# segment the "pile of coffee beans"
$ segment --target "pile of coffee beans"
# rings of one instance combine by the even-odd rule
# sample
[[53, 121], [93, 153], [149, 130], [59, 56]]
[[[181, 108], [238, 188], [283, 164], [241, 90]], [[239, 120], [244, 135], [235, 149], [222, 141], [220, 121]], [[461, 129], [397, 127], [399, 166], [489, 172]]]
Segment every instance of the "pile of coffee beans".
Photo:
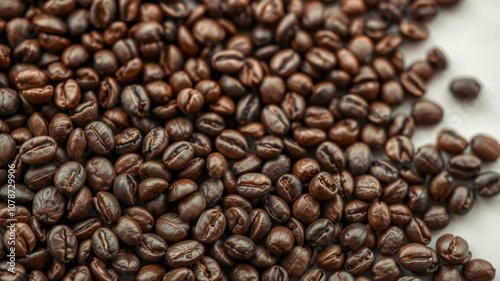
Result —
[[[218, 280], [415, 281], [431, 276], [437, 281], [491, 281], [496, 277], [493, 265], [477, 256], [463, 238], [449, 234], [438, 237], [435, 249], [431, 248], [432, 230], [444, 229], [455, 216], [469, 213], [477, 196], [491, 197], [500, 193], [500, 173], [481, 170], [482, 163], [498, 160], [500, 153], [499, 141], [484, 133], [469, 138], [450, 128], [442, 129], [434, 143], [415, 148], [411, 139], [416, 127], [439, 124], [445, 110], [426, 93], [426, 82], [447, 67], [447, 57], [436, 47], [423, 59], [407, 65], [399, 46], [428, 38], [426, 22], [437, 15], [442, 6], [457, 4], [460, 0], [350, 0], [328, 1], [276, 0], [205, 0], [200, 2], [168, 0], [0, 0], [0, 280], [130, 280], [171, 281]], [[481, 85], [468, 76], [453, 81], [449, 90], [460, 99], [478, 96]], [[408, 100], [414, 104], [410, 113], [393, 113], [395, 107]]]

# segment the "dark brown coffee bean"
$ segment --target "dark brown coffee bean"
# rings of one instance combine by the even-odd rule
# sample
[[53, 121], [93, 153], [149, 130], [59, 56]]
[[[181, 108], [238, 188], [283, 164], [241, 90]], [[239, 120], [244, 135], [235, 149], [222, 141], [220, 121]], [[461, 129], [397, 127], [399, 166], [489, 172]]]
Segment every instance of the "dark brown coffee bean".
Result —
[[471, 259], [471, 255], [468, 244], [464, 239], [458, 236], [454, 236], [450, 234], [447, 234], [440, 236], [436, 243], [436, 250], [441, 258], [446, 262], [450, 264], [463, 264], [467, 262]]
[[455, 154], [462, 153], [467, 147], [469, 143], [462, 135], [456, 131], [452, 129], [444, 129], [439, 132], [437, 140], [437, 144], [439, 148], [447, 152]]
[[[37, 165], [45, 163], [53, 159], [55, 156], [58, 146], [54, 139], [50, 137], [46, 136], [42, 136], [38, 137], [35, 137], [26, 142], [21, 146], [20, 151], [20, 157], [23, 162], [29, 165]], [[14, 141], [9, 137], [7, 135], [3, 135], [4, 137], [0, 139], [3, 147], [4, 147], [6, 152], [5, 157], [7, 163], [13, 157], [15, 153], [15, 149], [10, 152], [9, 149], [9, 145], [13, 145]], [[11, 155], [9, 158], [9, 153]]]
[[414, 154], [414, 150], [413, 145], [411, 141], [408, 137], [404, 136], [396, 136], [389, 139], [386, 144], [385, 148], [385, 152], [388, 157], [393, 161], [397, 163], [403, 163], [401, 164], [409, 163], [413, 158]]
[[469, 281], [479, 279], [479, 280], [490, 281], [495, 279], [495, 274], [496, 270], [491, 263], [485, 260], [481, 259], [473, 259], [468, 262], [462, 267], [462, 273], [466, 280]]
[[274, 55], [270, 62], [270, 69], [273, 74], [283, 77], [287, 77], [288, 76], [298, 69], [300, 62], [300, 58], [298, 54], [291, 49], [286, 49], [279, 52]]
[[85, 127], [84, 131], [86, 136], [87, 142], [92, 151], [100, 155], [105, 155], [110, 153], [113, 149], [115, 144], [114, 141], [114, 137], [112, 132], [110, 128], [104, 122], [94, 121]]
[[415, 154], [413, 161], [417, 169], [421, 172], [427, 174], [436, 174], [440, 172], [444, 167], [444, 163], [441, 154], [437, 148], [433, 145], [424, 145], [423, 147], [419, 148]]
[[405, 233], [407, 238], [410, 242], [417, 243], [424, 245], [426, 245], [430, 243], [431, 239], [431, 234], [430, 230], [426, 224], [425, 222], [418, 218], [412, 218], [406, 226], [405, 229]]
[[456, 97], [462, 99], [468, 99], [477, 98], [480, 93], [481, 89], [481, 85], [476, 79], [472, 78], [457, 78], [452, 81], [450, 85], [450, 90], [455, 96]]
[[[475, 194], [470, 188], [465, 185], [457, 185], [454, 189], [449, 198], [448, 203], [449, 203], [448, 208], [451, 213], [458, 215], [462, 215], [467, 214], [474, 205], [475, 199]], [[480, 176], [476, 180], [482, 177]]]
[[494, 172], [484, 172], [479, 175], [474, 181], [474, 185], [473, 186], [478, 195], [482, 196], [489, 197], [497, 195], [500, 191], [500, 176], [498, 173]]
[[179, 170], [185, 167], [188, 163], [194, 156], [194, 150], [190, 143], [185, 141], [180, 141], [173, 143], [166, 148], [163, 154], [163, 162], [167, 168], [175, 170]]
[[443, 116], [443, 109], [437, 104], [429, 100], [423, 100], [416, 102], [413, 106], [412, 112], [412, 116], [417, 124], [424, 125], [434, 125], [438, 123], [442, 120]]
[[454, 180], [452, 176], [447, 172], [442, 172], [431, 178], [431, 179], [428, 185], [428, 189], [431, 196], [434, 200], [442, 202], [447, 200], [450, 195], [453, 191], [454, 187]]
[[481, 160], [474, 155], [466, 154], [461, 154], [451, 158], [448, 163], [447, 169], [451, 175], [457, 178], [462, 179], [469, 179], [475, 177], [480, 171]]
[[471, 147], [473, 152], [484, 161], [496, 161], [500, 156], [500, 145], [497, 140], [493, 137], [485, 134], [480, 134], [473, 137], [471, 141]]
[[215, 139], [215, 147], [218, 149], [220, 153], [229, 158], [234, 159], [240, 159], [244, 157], [248, 148], [247, 142], [243, 135], [237, 131], [233, 130], [225, 130]]

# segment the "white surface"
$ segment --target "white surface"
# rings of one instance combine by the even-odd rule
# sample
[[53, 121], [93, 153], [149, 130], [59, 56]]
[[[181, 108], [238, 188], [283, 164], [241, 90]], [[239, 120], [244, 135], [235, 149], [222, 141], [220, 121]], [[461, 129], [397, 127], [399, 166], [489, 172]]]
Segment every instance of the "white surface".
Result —
[[[468, 137], [480, 132], [487, 132], [500, 140], [500, 14], [500, 0], [462, 0], [461, 4], [449, 9], [441, 9], [439, 16], [428, 25], [430, 33], [429, 38], [424, 42], [403, 47], [407, 64], [419, 59], [424, 59], [427, 50], [437, 45], [446, 53], [449, 63], [449, 67], [430, 81], [425, 98], [437, 101], [442, 105], [445, 111], [444, 121], [437, 126], [425, 129], [417, 129], [413, 139], [417, 147], [423, 144], [435, 141], [436, 135], [440, 128], [447, 127], [455, 128], [464, 135]], [[442, 231], [433, 233], [436, 238], [442, 234], [451, 233], [465, 238], [468, 242], [474, 258], [483, 258], [489, 260], [497, 269], [497, 276], [496, 280], [500, 280], [500, 196], [492, 199], [479, 198], [470, 213], [462, 217], [454, 216], [449, 226]], [[448, 89], [451, 78], [463, 75], [469, 75], [477, 77], [482, 83], [483, 89], [479, 98], [473, 101], [461, 102], [453, 98]], [[500, 160], [496, 163], [483, 166], [483, 170], [493, 170], [500, 171]]]

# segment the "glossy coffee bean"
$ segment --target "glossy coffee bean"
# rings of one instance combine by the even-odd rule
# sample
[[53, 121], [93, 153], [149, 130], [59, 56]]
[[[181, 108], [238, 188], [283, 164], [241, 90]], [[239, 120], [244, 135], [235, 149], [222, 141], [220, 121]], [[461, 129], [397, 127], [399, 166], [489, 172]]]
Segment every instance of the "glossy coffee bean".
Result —
[[447, 169], [451, 175], [457, 178], [462, 179], [469, 179], [475, 177], [480, 171], [481, 160], [474, 155], [466, 154], [461, 154], [451, 158], [448, 162]]
[[431, 125], [435, 125], [441, 121], [443, 117], [443, 109], [439, 105], [432, 101], [428, 100], [423, 100], [416, 102], [413, 106], [412, 112], [412, 116], [416, 124], [427, 126]]
[[474, 181], [474, 182], [473, 186], [478, 195], [488, 197], [494, 196], [500, 193], [500, 176], [498, 173], [494, 172], [484, 172], [479, 175]]
[[204, 246], [200, 243], [196, 241], [192, 240], [185, 240], [187, 241], [180, 242], [173, 245], [167, 250], [165, 258], [166, 258], [168, 264], [174, 268], [179, 267], [189, 266], [195, 263], [200, 260], [203, 256], [205, 251]]
[[119, 241], [115, 233], [111, 229], [106, 227], [103, 227], [96, 230], [92, 235], [92, 247], [95, 255], [104, 260], [110, 260], [114, 258], [118, 254], [119, 248]]
[[489, 281], [495, 279], [496, 271], [492, 264], [485, 260], [481, 259], [473, 259], [468, 262], [462, 267], [462, 273], [464, 277], [467, 281], [476, 280], [480, 280]]
[[436, 250], [441, 259], [450, 264], [463, 264], [467, 262], [471, 259], [471, 255], [468, 244], [464, 239], [458, 236], [454, 236], [450, 234], [447, 234], [440, 236], [436, 243]]
[[462, 153], [466, 149], [469, 144], [467, 140], [461, 135], [456, 131], [452, 129], [444, 129], [439, 132], [438, 136], [437, 141], [439, 148], [447, 152], [455, 154]]
[[473, 137], [471, 141], [471, 147], [473, 152], [480, 158], [485, 161], [496, 161], [500, 156], [500, 145], [497, 140], [493, 137], [485, 134], [481, 134]]

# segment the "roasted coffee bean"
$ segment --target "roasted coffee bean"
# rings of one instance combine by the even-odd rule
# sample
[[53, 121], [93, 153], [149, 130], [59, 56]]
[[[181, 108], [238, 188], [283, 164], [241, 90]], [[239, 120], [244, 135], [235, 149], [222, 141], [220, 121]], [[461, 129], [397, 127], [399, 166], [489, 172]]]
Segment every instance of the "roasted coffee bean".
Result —
[[194, 229], [194, 234], [200, 242], [209, 244], [213, 243], [219, 239], [222, 235], [226, 227], [226, 217], [220, 212], [214, 209], [209, 209], [202, 214], [198, 220]]
[[205, 209], [207, 205], [207, 200], [205, 194], [198, 192], [194, 192], [184, 197], [178, 204], [178, 212], [181, 219], [187, 221], [191, 221], [195, 220], [202, 214]]
[[410, 39], [420, 41], [418, 40], [423, 40], [427, 38], [428, 36], [428, 32], [426, 27], [422, 24], [409, 20], [403, 20], [400, 24], [399, 28], [401, 33], [401, 34]]
[[389, 226], [391, 218], [390, 217], [390, 211], [386, 203], [382, 201], [383, 202], [376, 202], [371, 205], [368, 211], [368, 216], [367, 214], [369, 226], [370, 225], [375, 231], [382, 231]]
[[424, 245], [414, 243], [410, 243], [402, 247], [398, 252], [398, 257], [400, 264], [403, 268], [413, 272], [423, 272], [429, 267], [433, 265], [432, 250]]
[[413, 145], [411, 141], [408, 137], [404, 136], [397, 136], [390, 138], [387, 142], [385, 147], [385, 151], [388, 157], [394, 162], [404, 164], [409, 163], [413, 159], [414, 155], [414, 150]]
[[405, 233], [407, 238], [410, 242], [417, 243], [424, 245], [426, 245], [430, 243], [431, 239], [431, 234], [429, 229], [425, 222], [418, 218], [412, 218], [406, 226], [405, 229]]
[[272, 253], [276, 255], [281, 255], [289, 252], [292, 250], [294, 243], [294, 237], [292, 233], [288, 228], [282, 226], [278, 226], [271, 229], [266, 238], [265, 243], [268, 250]]
[[287, 221], [290, 217], [291, 212], [289, 207], [284, 200], [277, 196], [273, 195], [269, 195], [262, 198], [263, 209], [267, 212], [270, 218], [274, 221], [283, 223]]
[[85, 186], [72, 196], [68, 201], [66, 207], [67, 213], [66, 217], [71, 220], [77, 220], [86, 217], [91, 207], [92, 201], [92, 193], [88, 187]]
[[333, 177], [328, 173], [324, 172], [320, 172], [313, 177], [309, 185], [309, 191], [312, 196], [319, 200], [327, 200], [333, 198], [338, 192], [338, 187], [335, 183]]
[[187, 140], [192, 136], [193, 132], [193, 124], [187, 119], [183, 117], [178, 117], [170, 120], [165, 124], [165, 129], [166, 129], [170, 139], [174, 141], [181, 141]]
[[380, 234], [377, 240], [377, 247], [382, 255], [386, 256], [395, 254], [405, 243], [406, 238], [404, 232], [401, 228], [394, 226], [390, 226]]
[[389, 207], [391, 214], [391, 223], [395, 225], [404, 225], [410, 221], [412, 217], [412, 214], [410, 209], [404, 204], [391, 204], [393, 205], [389, 205]]
[[422, 218], [424, 222], [428, 225], [429, 228], [433, 230], [437, 230], [445, 228], [449, 223], [451, 221], [451, 217], [449, 212], [446, 207], [439, 205], [433, 205], [424, 213]]
[[461, 154], [451, 158], [448, 162], [447, 169], [450, 174], [455, 177], [461, 179], [469, 179], [475, 177], [480, 171], [481, 160], [474, 155], [466, 154]]
[[359, 275], [363, 273], [369, 269], [372, 265], [375, 259], [374, 253], [366, 247], [359, 248], [361, 249], [353, 251], [347, 253], [344, 264], [346, 271], [354, 275]]
[[413, 161], [418, 171], [427, 174], [436, 174], [440, 172], [444, 167], [444, 163], [441, 154], [437, 148], [433, 145], [425, 145], [419, 148], [415, 154]]
[[380, 182], [374, 177], [370, 175], [362, 175], [357, 177], [355, 182], [354, 189], [354, 194], [358, 199], [365, 200], [375, 200], [380, 197], [382, 192]]
[[475, 280], [479, 280], [490, 281], [495, 279], [496, 270], [491, 263], [485, 260], [481, 259], [473, 259], [463, 265], [462, 269], [462, 273], [467, 281]]
[[473, 152], [480, 158], [485, 161], [496, 161], [500, 156], [500, 145], [497, 140], [493, 137], [485, 134], [481, 134], [473, 137], [471, 141], [471, 147]]
[[425, 210], [430, 202], [429, 194], [427, 189], [424, 187], [420, 185], [415, 185], [410, 187], [407, 198], [407, 204], [410, 209], [415, 212], [421, 212]]
[[463, 264], [467, 262], [471, 259], [471, 255], [468, 244], [464, 239], [458, 236], [454, 236], [450, 234], [445, 234], [438, 239], [436, 243], [436, 250], [441, 258], [446, 262], [450, 264]]
[[500, 191], [500, 175], [496, 172], [484, 172], [479, 175], [474, 181], [473, 186], [478, 195], [487, 197], [491, 197], [497, 195]]
[[102, 221], [107, 224], [113, 224], [120, 216], [121, 212], [121, 208], [118, 201], [114, 195], [108, 192], [104, 191], [99, 191], [92, 200], [92, 204], [97, 214]]
[[177, 243], [168, 248], [167, 252], [165, 257], [169, 265], [175, 268], [180, 267], [189, 266], [193, 264], [202, 259], [205, 252], [204, 246], [200, 243], [196, 241], [192, 240], [185, 240], [185, 241]]
[[188, 163], [194, 156], [194, 150], [190, 143], [185, 141], [180, 141], [173, 143], [166, 148], [162, 156], [163, 162], [167, 168], [174, 170], [179, 170], [185, 167]]
[[87, 181], [91, 188], [96, 191], [106, 190], [110, 189], [116, 176], [116, 172], [111, 162], [107, 159], [103, 157], [95, 157], [87, 161], [85, 168], [87, 172]]
[[431, 179], [428, 185], [429, 194], [430, 194], [433, 200], [442, 202], [447, 200], [451, 193], [454, 191], [453, 178], [448, 172], [442, 172], [432, 178]]
[[195, 89], [188, 88], [181, 90], [177, 95], [177, 105], [180, 110], [185, 113], [195, 113], [201, 110], [202, 107], [204, 103], [204, 98], [201, 92]]
[[236, 189], [237, 192], [244, 197], [251, 199], [260, 198], [266, 195], [270, 191], [271, 187], [271, 180], [266, 176], [262, 174], [254, 173], [248, 173], [244, 174], [238, 178]]
[[224, 189], [224, 183], [220, 180], [210, 178], [200, 183], [200, 190], [204, 196], [204, 197], [199, 199], [205, 199], [206, 203], [209, 207], [212, 207], [216, 205], [222, 198], [223, 193]]
[[[317, 263], [318, 261], [318, 267], [323, 270], [334, 271], [340, 268], [344, 263], [345, 257], [341, 245], [330, 245], [321, 252], [318, 256]], [[308, 280], [310, 279], [305, 279]]]
[[57, 260], [63, 263], [68, 263], [76, 257], [77, 253], [78, 246], [77, 239], [72, 229], [67, 226], [63, 225], [56, 225], [48, 232], [47, 237], [47, 247], [52, 257]]
[[301, 194], [296, 200], [293, 205], [292, 211], [295, 218], [299, 219], [302, 223], [310, 223], [316, 220], [319, 216], [321, 211], [320, 208], [320, 202], [311, 195], [309, 194]]
[[[37, 165], [45, 163], [53, 159], [55, 156], [58, 146], [56, 142], [53, 138], [46, 136], [42, 136], [38, 137], [35, 137], [26, 142], [21, 146], [20, 150], [21, 160], [25, 163], [29, 165]], [[14, 142], [11, 138], [6, 135], [2, 135], [2, 143], [6, 150], [6, 161], [10, 161], [10, 160], [14, 155], [15, 149], [10, 152], [9, 145]], [[10, 153], [12, 156], [8, 157]]]
[[32, 214], [40, 221], [47, 224], [55, 224], [62, 217], [64, 213], [65, 203], [65, 199], [62, 194], [58, 192], [56, 188], [52, 186], [48, 186], [38, 191], [33, 198]]
[[150, 262], [157, 262], [164, 259], [168, 247], [166, 241], [159, 236], [155, 234], [149, 233], [144, 233], [141, 238], [141, 242], [137, 245], [135, 249], [135, 253], [143, 260]]
[[124, 108], [130, 115], [140, 117], [145, 116], [148, 111], [149, 113], [150, 107], [150, 100], [148, 96], [144, 87], [140, 85], [131, 85], [124, 88], [121, 94], [120, 98]]
[[115, 233], [111, 229], [106, 227], [103, 227], [96, 230], [92, 235], [92, 247], [94, 252], [96, 256], [104, 260], [110, 260], [114, 258], [118, 254], [119, 248], [119, 241]]
[[369, 208], [369, 204], [364, 201], [359, 200], [355, 199], [346, 203], [345, 206], [343, 216], [348, 221], [352, 223], [357, 222], [366, 222], [367, 218], [367, 213]]
[[308, 267], [311, 257], [311, 253], [309, 249], [301, 246], [294, 246], [290, 252], [283, 258], [281, 262], [281, 266], [286, 269], [290, 276], [294, 277], [298, 277], [303, 275]]
[[443, 109], [439, 105], [432, 101], [428, 100], [422, 100], [417, 102], [413, 105], [412, 114], [413, 119], [414, 119], [416, 124], [427, 126], [430, 125], [435, 125], [441, 121], [443, 117]]
[[[465, 185], [457, 185], [453, 190], [448, 200], [448, 208], [451, 213], [458, 215], [462, 215], [467, 214], [474, 205], [475, 199], [475, 193], [470, 188]], [[481, 177], [479, 175], [478, 179]]]
[[335, 225], [328, 219], [321, 218], [309, 224], [306, 230], [305, 235], [306, 240], [310, 245], [315, 246], [325, 247], [329, 245], [338, 240], [340, 233], [340, 228]]
[[398, 172], [396, 167], [392, 164], [386, 161], [382, 160], [374, 160], [372, 163], [370, 170], [370, 174], [374, 176], [376, 178], [381, 182], [388, 183], [393, 183], [397, 181], [398, 179]]
[[370, 167], [372, 159], [372, 153], [370, 148], [365, 144], [361, 142], [357, 142], [350, 145], [346, 150], [348, 166], [353, 174], [361, 174], [367, 172]]
[[436, 273], [434, 277], [434, 280], [438, 281], [455, 280], [459, 280], [462, 278], [461, 275], [460, 270], [453, 266], [449, 265], [442, 265]]
[[481, 89], [481, 85], [476, 79], [472, 78], [457, 78], [452, 81], [450, 85], [450, 90], [457, 98], [464, 99], [470, 99], [478, 97], [480, 93]]
[[439, 132], [437, 140], [437, 144], [439, 148], [445, 151], [450, 153], [457, 154], [462, 153], [466, 149], [469, 144], [467, 140], [461, 135], [456, 131], [452, 129], [444, 129]]
[[388, 132], [389, 136], [393, 136], [402, 135], [410, 138], [413, 134], [415, 129], [415, 122], [413, 118], [402, 113], [398, 114], [396, 114], [392, 119], [390, 124], [389, 125]]
[[367, 226], [360, 223], [354, 223], [344, 228], [340, 234], [340, 243], [345, 247], [347, 247], [354, 251], [355, 251], [362, 247], [368, 235], [368, 230]]
[[115, 143], [113, 134], [110, 128], [104, 122], [94, 121], [85, 127], [84, 131], [87, 142], [92, 151], [99, 155], [104, 155], [109, 154], [114, 147]]
[[248, 144], [246, 140], [243, 135], [237, 131], [233, 130], [225, 130], [215, 139], [215, 147], [218, 149], [220, 153], [229, 158], [234, 159], [240, 159], [244, 157], [248, 148]]
[[139, 184], [138, 193], [139, 198], [144, 201], [148, 201], [152, 200], [157, 197], [165, 191], [168, 187], [168, 183], [166, 180], [159, 178], [148, 178], [144, 180]]

